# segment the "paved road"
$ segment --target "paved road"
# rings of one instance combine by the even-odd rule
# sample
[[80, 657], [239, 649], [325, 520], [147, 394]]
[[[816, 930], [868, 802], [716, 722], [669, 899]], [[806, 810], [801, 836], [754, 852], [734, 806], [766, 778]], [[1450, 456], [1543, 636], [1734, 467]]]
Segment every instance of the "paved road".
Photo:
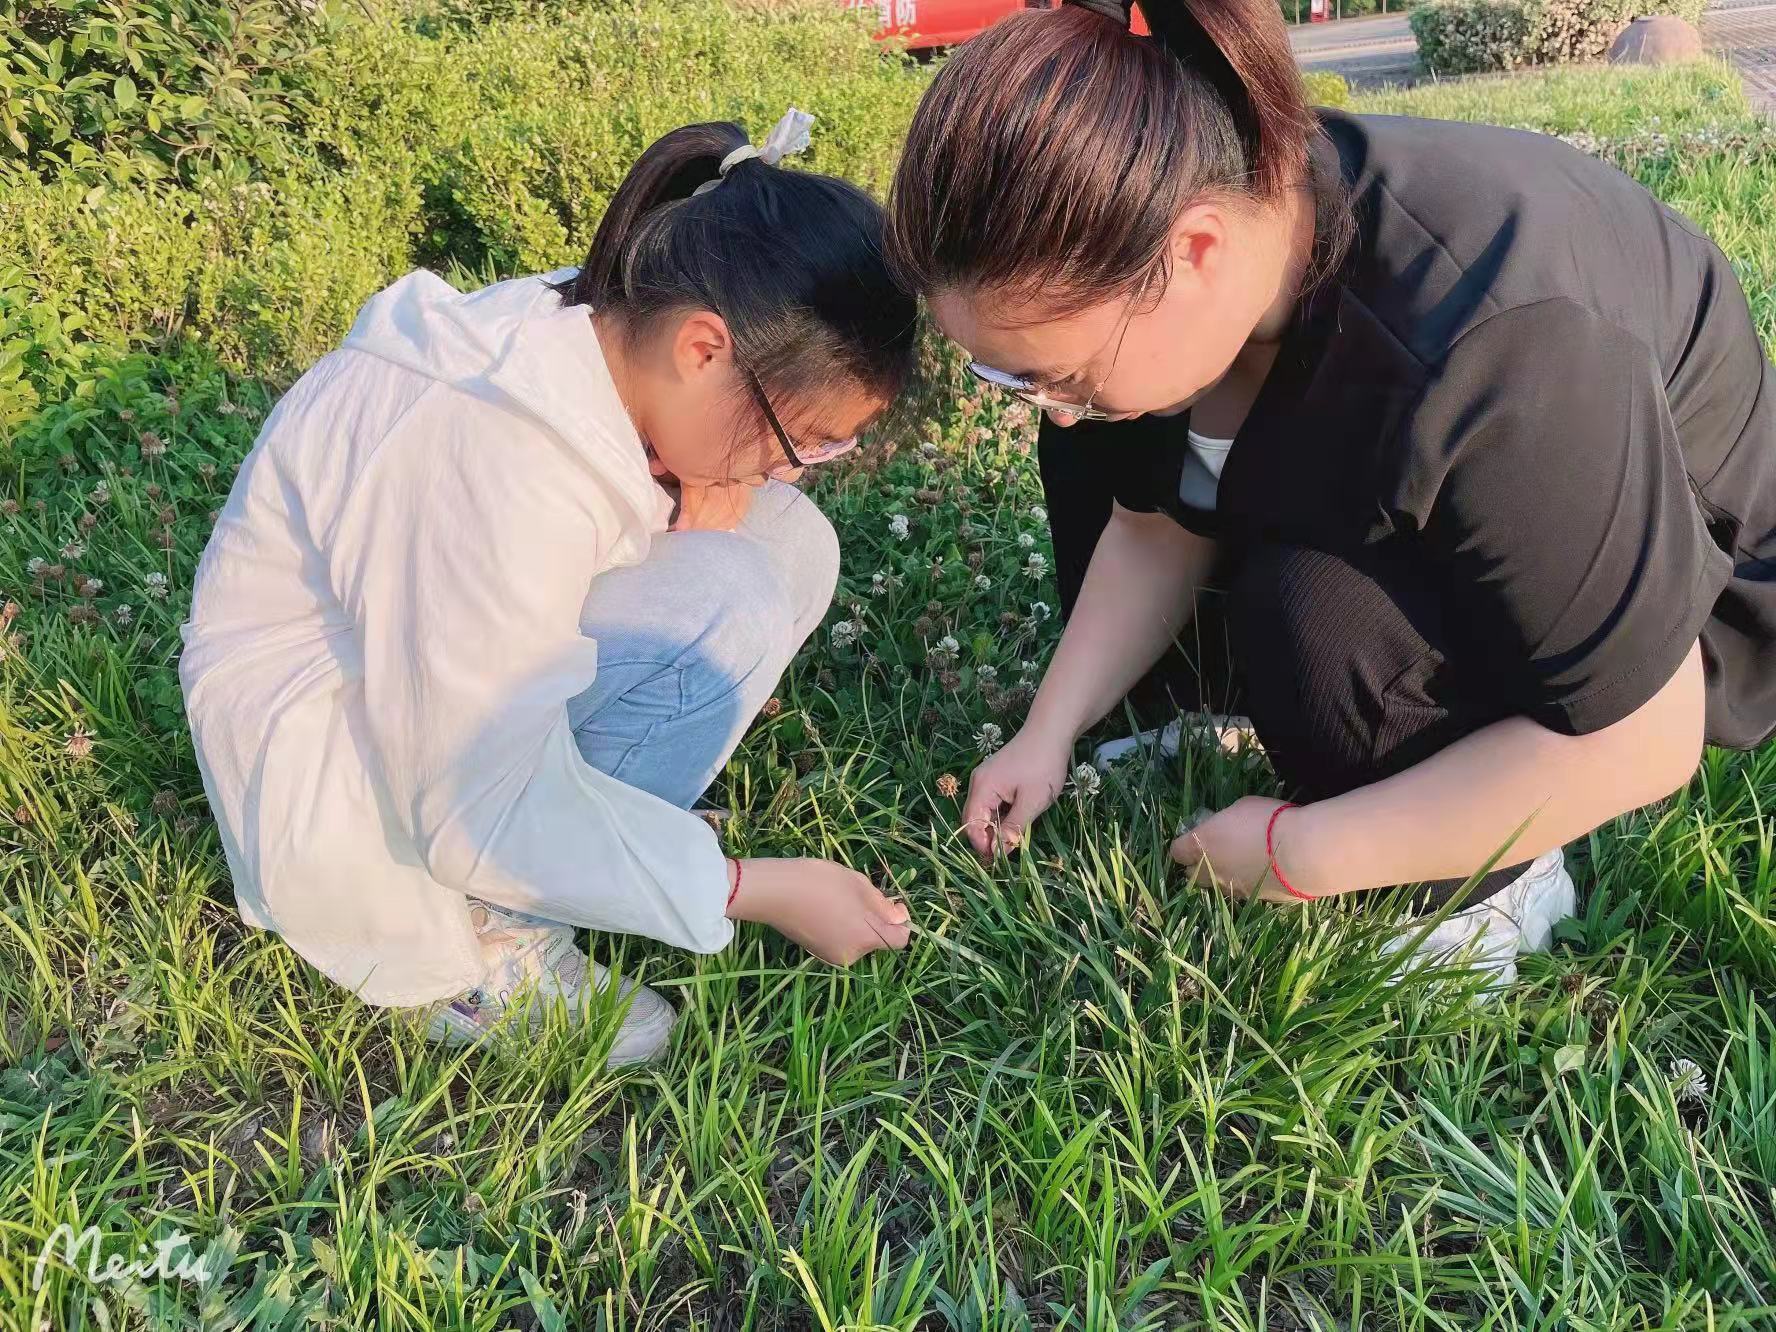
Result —
[[[1400, 14], [1294, 27], [1290, 36], [1302, 69], [1339, 72], [1358, 84], [1409, 82], [1418, 75], [1416, 49], [1407, 19]], [[1707, 46], [1733, 60], [1744, 77], [1748, 93], [1769, 112], [1776, 115], [1776, 0], [1713, 0], [1701, 26]]]

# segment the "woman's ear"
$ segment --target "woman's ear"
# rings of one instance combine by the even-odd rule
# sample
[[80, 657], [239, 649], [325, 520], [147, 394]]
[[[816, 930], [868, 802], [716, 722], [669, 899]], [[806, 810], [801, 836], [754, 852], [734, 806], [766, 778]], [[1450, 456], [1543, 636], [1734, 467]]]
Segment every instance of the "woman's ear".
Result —
[[1172, 229], [1170, 241], [1173, 277], [1184, 277], [1187, 282], [1200, 285], [1213, 279], [1224, 254], [1227, 235], [1227, 219], [1221, 206], [1215, 201], [1191, 205], [1180, 214]]
[[721, 369], [734, 358], [733, 342], [725, 321], [712, 311], [694, 311], [682, 320], [675, 335], [672, 348], [674, 365], [680, 377], [689, 380], [712, 369]]

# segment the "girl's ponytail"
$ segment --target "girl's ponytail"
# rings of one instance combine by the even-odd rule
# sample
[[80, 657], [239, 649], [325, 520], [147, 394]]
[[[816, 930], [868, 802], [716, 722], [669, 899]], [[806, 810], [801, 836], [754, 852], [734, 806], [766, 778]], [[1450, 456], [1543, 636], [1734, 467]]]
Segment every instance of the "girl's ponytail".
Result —
[[626, 256], [634, 252], [644, 219], [665, 204], [691, 198], [697, 186], [719, 178], [720, 162], [732, 151], [748, 143], [745, 131], [738, 125], [726, 121], [688, 125], [665, 135], [644, 150], [616, 191], [596, 231], [586, 262], [564, 293], [570, 302], [604, 309], [622, 289]]
[[696, 309], [712, 311], [726, 322], [739, 359], [770, 393], [791, 399], [845, 382], [862, 385], [888, 399], [897, 395], [911, 374], [915, 352], [917, 302], [892, 278], [883, 255], [883, 210], [866, 192], [838, 178], [774, 165], [783, 148], [767, 136], [763, 154], [736, 154], [750, 142], [741, 126], [720, 122], [689, 125], [667, 134], [644, 151], [613, 197], [579, 273], [556, 288], [567, 305], [584, 305], [612, 318], [626, 337], [643, 338], [669, 317]]

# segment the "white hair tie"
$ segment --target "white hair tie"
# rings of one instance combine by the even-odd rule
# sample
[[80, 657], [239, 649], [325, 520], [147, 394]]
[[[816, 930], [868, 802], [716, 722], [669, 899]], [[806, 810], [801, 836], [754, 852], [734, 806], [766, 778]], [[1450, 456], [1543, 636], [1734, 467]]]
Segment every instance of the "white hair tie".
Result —
[[810, 145], [810, 129], [815, 120], [812, 115], [791, 107], [768, 134], [763, 144], [756, 147], [749, 143], [733, 150], [722, 159], [718, 171], [718, 177], [698, 185], [693, 192], [693, 196], [702, 194], [717, 187], [740, 162], [756, 158], [769, 165], [776, 165], [785, 157], [801, 153]]

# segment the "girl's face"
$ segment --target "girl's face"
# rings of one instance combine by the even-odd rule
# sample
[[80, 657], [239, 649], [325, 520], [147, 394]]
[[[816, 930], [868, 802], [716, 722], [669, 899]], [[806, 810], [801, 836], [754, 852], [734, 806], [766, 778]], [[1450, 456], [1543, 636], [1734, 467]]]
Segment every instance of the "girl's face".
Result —
[[[1226, 373], [1276, 297], [1275, 285], [1230, 255], [1227, 240], [1228, 212], [1213, 205], [1188, 209], [1173, 234], [1169, 264], [1156, 267], [1143, 286], [1064, 315], [1048, 316], [1040, 297], [1011, 300], [994, 291], [949, 289], [932, 294], [929, 305], [943, 333], [964, 347], [976, 363], [993, 371], [990, 380], [1020, 379], [1047, 400], [1081, 404], [1116, 419], [1181, 410], [1215, 385]], [[1079, 417], [1043, 401], [1051, 419], [1065, 426]]]
[[652, 353], [642, 356], [643, 402], [629, 404], [649, 452], [650, 466], [660, 479], [685, 485], [763, 484], [769, 478], [793, 479], [801, 471], [796, 459], [810, 466], [837, 456], [888, 406], [885, 397], [854, 383], [802, 395], [771, 395], [737, 356], [723, 319], [703, 310], [684, 316], [675, 329], [656, 339]]

